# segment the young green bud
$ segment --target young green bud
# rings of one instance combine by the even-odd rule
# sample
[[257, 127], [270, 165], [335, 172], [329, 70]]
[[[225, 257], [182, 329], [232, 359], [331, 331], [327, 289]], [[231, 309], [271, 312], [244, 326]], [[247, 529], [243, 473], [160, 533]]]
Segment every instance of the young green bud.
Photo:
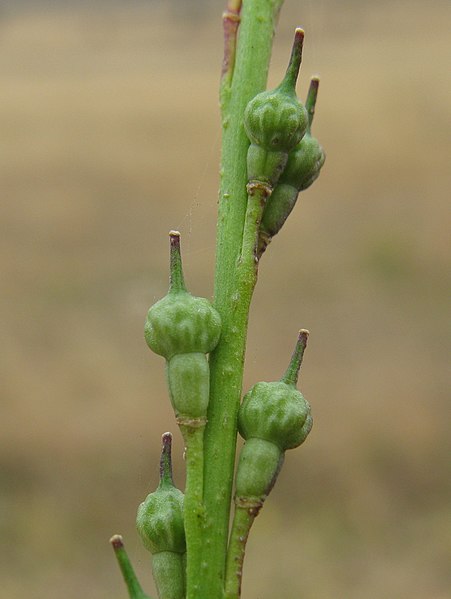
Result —
[[240, 456], [236, 480], [236, 501], [245, 502], [260, 498], [261, 503], [272, 488], [281, 466], [285, 450], [296, 447], [303, 443], [312, 427], [312, 419], [309, 405], [300, 392], [295, 388], [308, 336], [307, 331], [301, 329], [296, 347], [285, 375], [277, 382], [258, 382], [244, 397], [238, 415], [238, 430], [246, 442]]
[[244, 116], [244, 127], [251, 143], [248, 153], [248, 182], [258, 181], [267, 184], [271, 189], [275, 185], [285, 166], [288, 154], [299, 142], [305, 134], [308, 122], [307, 111], [297, 98], [295, 88], [301, 62], [304, 33], [302, 29], [296, 29], [292, 52], [286, 74], [280, 85], [273, 90], [263, 92], [254, 97], [247, 105]]
[[170, 231], [170, 286], [168, 294], [149, 309], [145, 326], [145, 338], [148, 345], [154, 352], [170, 360], [174, 355], [188, 353], [208, 353], [216, 347], [219, 339], [221, 328], [220, 316], [207, 299], [193, 296], [186, 290], [183, 274], [180, 249], [180, 232]]
[[311, 427], [310, 406], [299, 391], [288, 383], [281, 382], [259, 382], [245, 396], [239, 414], [239, 430], [244, 439], [259, 438], [268, 441], [279, 447], [281, 451], [297, 447], [304, 441]]
[[174, 486], [172, 475], [171, 450], [172, 437], [171, 433], [165, 433], [162, 437], [162, 450], [160, 462], [160, 480], [158, 488], [152, 493], [148, 495], [144, 502], [139, 505], [137, 516], [137, 529], [144, 545], [152, 554], [163, 552], [171, 552], [184, 555], [186, 549], [183, 513], [183, 505], [184, 497], [182, 492]]
[[167, 361], [167, 372], [171, 401], [180, 424], [199, 420], [199, 424], [205, 423], [209, 397], [209, 369], [206, 354], [215, 348], [219, 340], [221, 329], [221, 321], [220, 316], [207, 299], [192, 296], [186, 289], [183, 274], [180, 249], [180, 233], [172, 231], [170, 235], [170, 286], [168, 294], [149, 309], [145, 326], [145, 338], [148, 345], [154, 352], [165, 357]]
[[301, 141], [289, 154], [285, 168], [272, 194], [266, 202], [260, 227], [259, 254], [262, 254], [272, 237], [279, 232], [295, 205], [299, 192], [305, 190], [316, 180], [325, 161], [325, 154], [317, 139], [311, 135], [311, 126], [314, 114], [319, 82], [318, 77], [313, 77], [310, 84], [306, 105], [309, 120], [306, 133]]
[[311, 128], [315, 111], [317, 97], [319, 85], [319, 77], [312, 77], [306, 101], [306, 107], [308, 114], [308, 127], [305, 135], [299, 144], [290, 152], [285, 170], [282, 177], [284, 182], [293, 186], [299, 191], [307, 189], [319, 175], [321, 169], [325, 161], [325, 154], [323, 149], [316, 138], [311, 135]]

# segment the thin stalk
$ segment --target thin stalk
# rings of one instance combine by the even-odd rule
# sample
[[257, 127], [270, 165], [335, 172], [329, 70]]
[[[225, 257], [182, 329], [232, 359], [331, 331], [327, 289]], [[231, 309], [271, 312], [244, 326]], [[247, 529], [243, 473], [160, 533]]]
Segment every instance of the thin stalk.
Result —
[[227, 111], [230, 98], [231, 88], [235, 63], [237, 39], [237, 35], [240, 22], [240, 15], [242, 4], [242, 0], [228, 0], [226, 9], [222, 17], [223, 21], [224, 39], [224, 52], [221, 76], [220, 95], [221, 110], [224, 118], [224, 115]]
[[129, 594], [130, 599], [152, 599], [144, 593], [134, 571], [125, 549], [122, 536], [118, 535], [115, 535], [109, 540], [113, 548]]
[[224, 599], [239, 599], [241, 592], [241, 584], [246, 545], [249, 533], [260, 507], [244, 507], [236, 504], [230, 539], [226, 569], [225, 586]]
[[187, 599], [198, 599], [202, 550], [202, 533], [205, 515], [203, 503], [203, 478], [204, 458], [203, 449], [204, 425], [198, 427], [186, 426], [181, 423], [180, 427], [185, 443], [186, 477], [184, 507], [184, 518], [187, 549], [187, 563], [186, 567], [187, 587]]
[[247, 205], [247, 154], [249, 142], [244, 130], [243, 116], [246, 105], [254, 96], [265, 88], [276, 20], [283, 0], [244, 0], [240, 14], [241, 20], [233, 70], [227, 102], [222, 104], [222, 120], [223, 136], [218, 218], [215, 282], [215, 306], [222, 318], [222, 330], [220, 343], [210, 357], [210, 399], [205, 439], [205, 482], [204, 497], [206, 516], [200, 599], [216, 599], [222, 596], [223, 589], [237, 429], [236, 419], [241, 393], [249, 308], [255, 284], [256, 275], [238, 277], [239, 261], [255, 265], [255, 239], [243, 242], [244, 224]]
[[237, 267], [237, 290], [238, 294], [242, 294], [249, 299], [249, 305], [257, 281], [258, 269], [258, 260], [256, 256], [257, 247], [258, 233], [265, 202], [271, 191], [265, 184], [254, 183], [247, 186], [249, 192], [246, 211], [241, 253]]
[[316, 103], [317, 99], [319, 84], [319, 76], [313, 76], [310, 83], [305, 105], [308, 113], [308, 124], [307, 133], [311, 135], [311, 128], [315, 112]]

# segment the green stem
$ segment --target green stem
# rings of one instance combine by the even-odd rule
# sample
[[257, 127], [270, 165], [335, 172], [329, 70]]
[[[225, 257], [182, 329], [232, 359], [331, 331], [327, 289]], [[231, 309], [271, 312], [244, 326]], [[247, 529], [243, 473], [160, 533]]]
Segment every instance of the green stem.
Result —
[[234, 515], [227, 558], [224, 599], [239, 599], [241, 592], [241, 585], [244, 559], [247, 540], [252, 525], [258, 512], [259, 508], [249, 507], [244, 507], [236, 505]]
[[135, 573], [127, 554], [124, 546], [123, 539], [120, 535], [114, 535], [110, 540], [111, 545], [112, 545], [121, 571], [127, 588], [130, 599], [152, 599], [144, 593]]
[[193, 427], [181, 424], [180, 428], [185, 442], [186, 462], [186, 477], [184, 507], [184, 518], [187, 549], [187, 568], [186, 572], [187, 582], [187, 599], [199, 599], [199, 587], [202, 552], [202, 534], [205, 516], [205, 512], [203, 504], [203, 473], [204, 465], [203, 442], [205, 426]]
[[221, 596], [223, 586], [237, 426], [236, 419], [240, 400], [249, 309], [257, 277], [256, 246], [258, 227], [267, 190], [254, 188], [247, 198], [247, 154], [249, 142], [243, 127], [243, 115], [247, 103], [265, 87], [275, 23], [282, 0], [246, 0], [242, 6], [240, 32], [230, 95], [223, 117], [223, 144], [217, 238], [217, 251], [215, 281], [215, 306], [222, 318], [222, 330], [220, 343], [210, 357], [211, 389], [205, 440], [205, 490], [204, 497], [207, 516], [204, 540], [203, 575], [200, 599], [215, 599]]
[[208, 419], [205, 435], [204, 501], [206, 512], [201, 587], [198, 599], [222, 599], [234, 465], [237, 428], [236, 418], [240, 400], [249, 308], [255, 282], [253, 278], [247, 282], [237, 278], [237, 269], [243, 243], [243, 233], [247, 202], [247, 153], [249, 142], [243, 127], [243, 116], [246, 105], [254, 96], [265, 88], [276, 20], [283, 0], [244, 0], [240, 13], [241, 21], [232, 77], [226, 103], [222, 107], [223, 137], [218, 219], [215, 282], [215, 306], [222, 318], [222, 330], [220, 343], [210, 357], [211, 386]]

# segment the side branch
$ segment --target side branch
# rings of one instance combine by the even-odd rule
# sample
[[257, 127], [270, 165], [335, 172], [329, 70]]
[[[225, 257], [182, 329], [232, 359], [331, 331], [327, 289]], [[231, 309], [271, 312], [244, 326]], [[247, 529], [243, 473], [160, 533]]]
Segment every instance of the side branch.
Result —
[[237, 33], [240, 21], [240, 13], [242, 4], [241, 0], [230, 0], [222, 17], [223, 21], [224, 39], [224, 54], [221, 74], [222, 78], [227, 77], [230, 81], [232, 77], [235, 61], [236, 47]]

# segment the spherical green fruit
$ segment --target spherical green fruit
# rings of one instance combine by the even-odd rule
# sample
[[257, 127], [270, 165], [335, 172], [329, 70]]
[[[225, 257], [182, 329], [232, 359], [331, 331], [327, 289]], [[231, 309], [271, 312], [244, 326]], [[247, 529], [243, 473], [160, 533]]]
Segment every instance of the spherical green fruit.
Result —
[[306, 109], [299, 101], [293, 91], [288, 90], [284, 87], [280, 86], [274, 90], [262, 92], [252, 99], [247, 105], [244, 116], [244, 124], [246, 132], [251, 142], [269, 151], [277, 151], [288, 152], [299, 143], [306, 131], [308, 122], [308, 117]]
[[281, 176], [280, 181], [293, 187], [298, 191], [306, 190], [319, 175], [321, 169], [325, 161], [325, 154], [323, 149], [317, 139], [307, 134], [295, 148], [290, 152], [284, 172]]
[[296, 95], [295, 87], [302, 59], [302, 52], [304, 33], [300, 28], [296, 30], [289, 64], [285, 76], [279, 86], [273, 90], [261, 92], [248, 103], [244, 115], [244, 126], [251, 143], [261, 147], [268, 151], [272, 151], [288, 153], [302, 138], [306, 131], [308, 124], [308, 114], [306, 109], [299, 101]]
[[219, 340], [221, 329], [221, 320], [219, 315], [207, 299], [193, 296], [184, 290], [170, 293], [149, 309], [145, 326], [145, 338], [148, 345], [153, 351], [169, 360], [176, 354], [200, 352], [201, 353], [208, 353], [215, 348]]
[[305, 439], [310, 431], [312, 424], [309, 405], [300, 392], [294, 387], [283, 382], [259, 382], [245, 396], [239, 411], [238, 422], [239, 431], [244, 439], [259, 438], [275, 444], [282, 451], [299, 446]]
[[148, 495], [144, 502], [139, 505], [137, 516], [137, 530], [146, 548], [153, 554], [164, 551], [169, 551], [183, 554], [186, 550], [185, 535], [183, 517], [183, 493], [175, 487], [160, 489]]
[[298, 193], [308, 188], [318, 177], [325, 160], [325, 154], [317, 139], [307, 133], [299, 144], [290, 153], [284, 170], [273, 192], [266, 202], [260, 226], [260, 232], [270, 238], [278, 233], [296, 204]]
[[172, 462], [171, 457], [172, 437], [171, 433], [165, 433], [162, 437], [162, 449], [160, 461], [160, 482], [158, 488], [152, 493], [147, 496], [144, 502], [139, 505], [136, 523], [138, 532], [146, 548], [153, 554], [164, 552], [174, 552], [182, 555], [186, 550], [183, 509], [184, 497], [183, 493], [174, 486], [172, 475]]

